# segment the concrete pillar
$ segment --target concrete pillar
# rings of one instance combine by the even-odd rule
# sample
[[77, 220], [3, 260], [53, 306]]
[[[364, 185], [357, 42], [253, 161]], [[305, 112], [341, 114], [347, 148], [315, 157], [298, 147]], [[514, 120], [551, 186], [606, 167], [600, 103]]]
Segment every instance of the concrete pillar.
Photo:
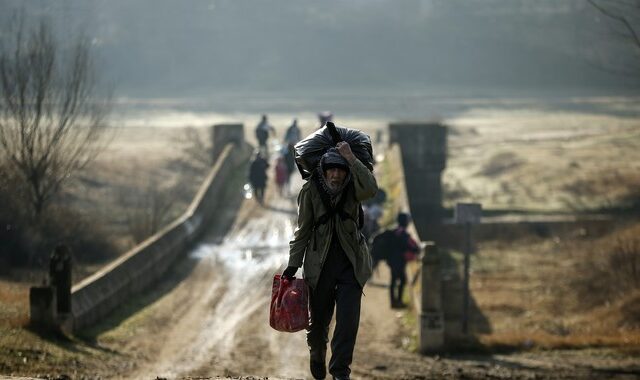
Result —
[[228, 143], [232, 142], [239, 146], [241, 146], [244, 142], [244, 128], [243, 124], [218, 124], [212, 126], [211, 132], [212, 144], [212, 163], [215, 163], [219, 155]]
[[449, 273], [447, 274], [443, 274], [442, 283], [442, 293], [447, 302], [443, 304], [443, 311], [445, 318], [445, 338], [447, 342], [456, 340], [460, 338], [462, 329], [462, 308], [461, 306], [463, 302], [463, 282], [460, 276], [456, 273]]
[[48, 286], [43, 286], [39, 287], [31, 287], [29, 295], [30, 307], [30, 323], [35, 326], [51, 328], [57, 326], [57, 313], [56, 290], [54, 287]]
[[444, 318], [442, 310], [442, 294], [440, 264], [440, 257], [436, 245], [431, 242], [423, 243], [421, 298], [420, 325], [419, 333], [420, 343], [420, 352], [424, 354], [441, 351], [444, 346]]
[[398, 143], [401, 147], [404, 170], [405, 182], [414, 223], [421, 238], [427, 240], [434, 240], [436, 229], [429, 226], [440, 225], [443, 216], [441, 175], [446, 166], [447, 146], [447, 127], [437, 123], [390, 123], [389, 128], [390, 135], [389, 144]]
[[56, 246], [50, 258], [49, 269], [49, 282], [56, 290], [56, 296], [57, 310], [58, 314], [71, 314], [71, 299], [72, 277], [72, 256], [71, 251], [68, 246], [61, 244]]

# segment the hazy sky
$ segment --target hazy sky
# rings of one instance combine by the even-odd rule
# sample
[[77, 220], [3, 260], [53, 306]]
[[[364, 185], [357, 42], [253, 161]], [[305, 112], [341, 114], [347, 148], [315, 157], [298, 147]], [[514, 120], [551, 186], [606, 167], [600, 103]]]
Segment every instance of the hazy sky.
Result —
[[608, 26], [585, 0], [325, 0], [219, 0], [197, 1], [147, 0], [81, 0], [35, 1], [0, 0], [0, 10], [5, 26], [8, 15], [22, 8], [29, 17], [45, 15], [53, 22], [64, 40], [70, 40], [81, 31], [89, 35], [104, 77], [116, 85], [120, 94], [146, 95], [193, 94], [238, 90], [284, 92], [294, 90], [332, 89], [349, 90], [391, 90], [463, 87], [533, 89], [633, 89], [639, 86], [628, 78], [613, 76], [593, 66], [603, 59], [638, 60], [612, 38]]

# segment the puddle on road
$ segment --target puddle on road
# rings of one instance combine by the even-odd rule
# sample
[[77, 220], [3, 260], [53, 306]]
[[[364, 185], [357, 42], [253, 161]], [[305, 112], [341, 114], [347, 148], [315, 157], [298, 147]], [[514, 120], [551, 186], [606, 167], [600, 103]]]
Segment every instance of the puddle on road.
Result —
[[200, 244], [189, 256], [198, 259], [210, 259], [224, 264], [227, 269], [246, 274], [250, 272], [262, 272], [268, 269], [275, 270], [285, 265], [288, 260], [289, 241], [293, 234], [293, 225], [290, 218], [271, 216], [267, 218], [262, 218], [249, 221], [245, 227], [226, 237], [221, 244]]
[[[293, 235], [295, 219], [290, 215], [277, 212], [266, 212], [260, 217], [248, 220], [241, 228], [234, 230], [219, 244], [200, 244], [190, 253], [190, 257], [198, 260], [210, 270], [211, 288], [222, 286], [227, 289], [222, 296], [211, 303], [211, 307], [192, 328], [198, 331], [188, 346], [177, 349], [168, 361], [156, 367], [156, 373], [166, 377], [177, 377], [201, 371], [219, 371], [224, 369], [239, 355], [247, 355], [246, 348], [238, 348], [238, 343], [246, 339], [246, 331], [256, 325], [265, 326], [257, 330], [261, 337], [254, 337], [265, 343], [271, 353], [261, 352], [262, 356], [271, 357], [270, 361], [276, 363], [288, 362], [296, 354], [280, 358], [284, 354], [279, 346], [285, 337], [269, 328], [268, 309], [271, 293], [271, 282], [274, 274], [280, 273], [288, 261], [289, 241]], [[288, 365], [280, 367], [286, 372], [296, 375], [304, 374], [303, 365]], [[304, 347], [304, 336], [286, 337], [286, 341], [295, 340], [294, 347]], [[289, 201], [281, 198], [282, 207], [292, 208]]]

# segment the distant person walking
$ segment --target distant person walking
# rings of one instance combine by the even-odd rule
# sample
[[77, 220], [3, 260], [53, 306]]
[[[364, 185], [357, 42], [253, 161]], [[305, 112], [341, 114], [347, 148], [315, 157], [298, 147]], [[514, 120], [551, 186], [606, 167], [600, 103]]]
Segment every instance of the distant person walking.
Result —
[[287, 171], [287, 178], [286, 183], [287, 193], [290, 193], [290, 180], [291, 176], [296, 170], [295, 155], [295, 151], [294, 144], [289, 144], [283, 148], [282, 152], [284, 160], [286, 165]]
[[318, 117], [320, 125], [319, 128], [322, 128], [327, 122], [332, 121], [334, 116], [332, 112], [328, 111], [323, 111], [318, 113]]
[[258, 151], [253, 161], [251, 162], [249, 170], [249, 181], [254, 191], [257, 201], [262, 205], [264, 201], [264, 194], [267, 181], [267, 170], [270, 166], [266, 159], [263, 157], [262, 152]]
[[290, 144], [283, 148], [283, 153], [282, 151], [288, 170], [289, 176], [294, 172], [296, 171], [297, 165], [296, 167], [295, 156], [295, 149], [294, 144]]
[[291, 144], [295, 145], [296, 143], [300, 141], [301, 137], [301, 132], [299, 126], [298, 128], [298, 123], [297, 119], [294, 119], [292, 123], [287, 129], [285, 133], [284, 140], [284, 145], [287, 146]]
[[289, 174], [284, 155], [279, 155], [276, 161], [275, 170], [275, 178], [276, 184], [278, 188], [280, 196], [286, 196], [288, 191], [288, 187], [287, 187], [289, 179]]
[[[367, 242], [371, 241], [372, 236], [375, 236], [378, 232], [380, 228], [379, 224], [379, 220], [382, 216], [383, 212], [382, 205], [377, 203], [371, 203], [363, 206], [364, 216], [364, 224], [362, 230], [362, 232]], [[374, 269], [375, 267], [375, 261], [374, 263]]]
[[397, 217], [397, 227], [392, 230], [393, 238], [389, 247], [389, 251], [386, 257], [386, 260], [391, 272], [390, 291], [390, 303], [392, 308], [402, 308], [406, 307], [402, 300], [403, 293], [406, 282], [406, 262], [416, 259], [419, 252], [419, 248], [415, 240], [411, 237], [407, 231], [407, 227], [410, 220], [409, 214], [400, 212]]
[[300, 266], [304, 266], [304, 277], [310, 288], [311, 325], [306, 337], [310, 352], [310, 371], [315, 379], [324, 379], [326, 375], [326, 345], [328, 341], [329, 326], [335, 309], [336, 317], [335, 329], [331, 343], [332, 354], [329, 364], [329, 371], [334, 379], [348, 379], [359, 325], [361, 299], [363, 288], [371, 273], [371, 259], [364, 239], [357, 229], [361, 202], [375, 195], [377, 188], [375, 177], [354, 154], [347, 142], [339, 142], [336, 147], [328, 150], [320, 159], [319, 166], [311, 177], [303, 186], [298, 196], [298, 222], [290, 248], [288, 266], [283, 273], [283, 277], [293, 277]]
[[259, 123], [255, 129], [255, 135], [259, 145], [259, 149], [264, 153], [264, 157], [268, 157], [268, 147], [267, 143], [271, 132], [275, 135], [275, 128], [268, 123], [267, 115], [263, 114]]

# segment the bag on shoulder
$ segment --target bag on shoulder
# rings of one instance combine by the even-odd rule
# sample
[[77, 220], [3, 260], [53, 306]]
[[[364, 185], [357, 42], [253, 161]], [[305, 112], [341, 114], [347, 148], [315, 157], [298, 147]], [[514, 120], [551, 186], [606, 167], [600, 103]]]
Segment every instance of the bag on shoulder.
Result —
[[348, 143], [353, 153], [369, 170], [373, 171], [374, 161], [370, 137], [361, 131], [344, 127], [337, 126], [331, 122], [327, 122], [325, 126], [310, 135], [295, 145], [295, 160], [298, 168], [303, 179], [308, 179], [316, 168], [323, 154], [329, 149], [333, 147], [340, 141], [344, 141]]

